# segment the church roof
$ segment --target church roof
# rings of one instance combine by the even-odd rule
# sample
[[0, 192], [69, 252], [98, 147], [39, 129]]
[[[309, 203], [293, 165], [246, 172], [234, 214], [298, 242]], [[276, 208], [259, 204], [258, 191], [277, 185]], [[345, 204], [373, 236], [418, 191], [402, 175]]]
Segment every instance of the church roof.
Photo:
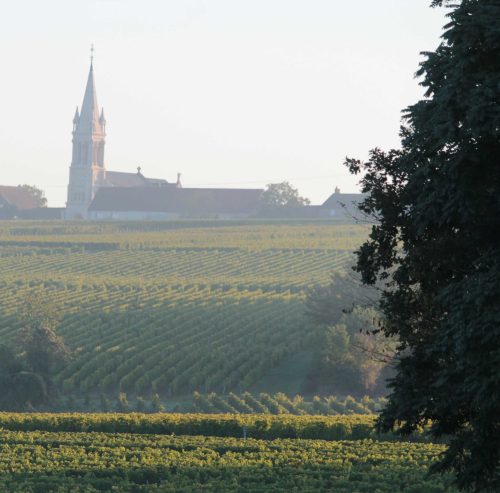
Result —
[[26, 190], [20, 186], [0, 186], [0, 204], [14, 207], [18, 210], [24, 210], [37, 208], [38, 206], [36, 199]]
[[103, 133], [104, 130], [101, 123], [96, 91], [93, 68], [93, 64], [91, 63], [86, 86], [84, 97], [76, 128], [76, 132], [89, 133]]
[[142, 187], [155, 184], [163, 186], [168, 184], [167, 180], [161, 179], [155, 179], [146, 177], [140, 173], [133, 173], [110, 171], [106, 171], [106, 185], [110, 187]]
[[167, 212], [185, 214], [250, 213], [256, 210], [263, 190], [259, 189], [244, 189], [180, 188], [170, 187], [154, 187], [100, 188], [90, 206], [88, 211], [153, 212]]

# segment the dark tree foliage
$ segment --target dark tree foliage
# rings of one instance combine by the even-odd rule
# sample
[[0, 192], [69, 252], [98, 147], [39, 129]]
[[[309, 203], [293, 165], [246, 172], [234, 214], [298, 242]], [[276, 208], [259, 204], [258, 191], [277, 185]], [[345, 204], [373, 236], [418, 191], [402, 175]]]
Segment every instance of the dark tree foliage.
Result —
[[371, 287], [362, 286], [361, 281], [354, 276], [349, 276], [337, 273], [333, 273], [330, 278], [330, 282], [326, 285], [318, 285], [310, 288], [307, 294], [305, 305], [307, 314], [315, 324], [329, 326], [337, 324], [341, 319], [344, 313], [351, 311], [355, 306], [360, 305], [366, 307], [375, 307], [378, 301], [379, 292]]
[[32, 410], [38, 407], [48, 404], [50, 399], [56, 395], [56, 389], [52, 382], [53, 373], [69, 359], [69, 351], [62, 340], [55, 331], [59, 322], [56, 309], [48, 298], [37, 295], [31, 295], [26, 298], [20, 311], [20, 315], [23, 326], [19, 332], [15, 348], [0, 344], [0, 410]]
[[310, 374], [311, 386], [310, 391], [335, 394], [353, 394], [361, 397], [365, 395], [385, 395], [386, 391], [385, 382], [387, 374], [391, 372], [396, 341], [379, 335], [379, 314], [375, 308], [379, 298], [378, 289], [362, 285], [357, 276], [350, 276], [334, 273], [328, 285], [320, 285], [310, 289], [306, 299], [306, 312], [313, 323], [322, 327], [320, 346], [315, 365]]
[[50, 300], [39, 295], [31, 295], [25, 299], [20, 313], [23, 326], [18, 335], [16, 347], [10, 347], [0, 344], [0, 410], [32, 410], [48, 404], [50, 399], [55, 397], [57, 393], [51, 378], [55, 371], [69, 359], [69, 351], [63, 341], [55, 332], [58, 322], [57, 312]]
[[25, 298], [21, 313], [24, 325], [19, 334], [18, 339], [19, 350], [23, 353], [28, 368], [41, 376], [50, 384], [52, 373], [69, 358], [69, 351], [61, 337], [56, 334], [56, 329], [59, 323], [59, 316], [56, 308], [50, 299], [35, 294]]
[[0, 410], [26, 410], [47, 402], [48, 397], [46, 384], [43, 378], [39, 375], [26, 369], [21, 358], [15, 353], [13, 349], [4, 345], [0, 345]]
[[[360, 184], [368, 196], [359, 208], [377, 219], [369, 239], [358, 251], [357, 269], [367, 285], [382, 280], [385, 284], [381, 305], [386, 320], [384, 330], [387, 335], [398, 335], [400, 356], [396, 377], [391, 382], [390, 403], [378, 422], [384, 431], [400, 424], [402, 433], [410, 433], [422, 424], [431, 422], [434, 436], [450, 435], [450, 446], [436, 470], [455, 469], [460, 488], [476, 491], [500, 491], [500, 14], [500, 0], [464, 0], [452, 4], [442, 42], [435, 52], [427, 53], [418, 73], [426, 90], [425, 98], [406, 110], [401, 134], [402, 150], [386, 152], [374, 149], [367, 164], [349, 158], [346, 163], [352, 173], [365, 172]], [[446, 2], [434, 1], [435, 6]]]

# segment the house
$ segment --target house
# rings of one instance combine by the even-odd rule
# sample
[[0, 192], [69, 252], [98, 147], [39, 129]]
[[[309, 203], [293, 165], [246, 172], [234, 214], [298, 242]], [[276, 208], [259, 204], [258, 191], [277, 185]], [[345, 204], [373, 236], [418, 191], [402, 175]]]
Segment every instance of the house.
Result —
[[6, 219], [17, 217], [21, 211], [36, 209], [38, 205], [36, 198], [27, 190], [20, 186], [0, 186], [0, 218]]
[[321, 217], [328, 217], [332, 219], [346, 221], [353, 221], [362, 218], [362, 214], [357, 207], [366, 196], [366, 194], [358, 193], [341, 193], [340, 189], [336, 187], [334, 192], [321, 206], [321, 211], [320, 213]]

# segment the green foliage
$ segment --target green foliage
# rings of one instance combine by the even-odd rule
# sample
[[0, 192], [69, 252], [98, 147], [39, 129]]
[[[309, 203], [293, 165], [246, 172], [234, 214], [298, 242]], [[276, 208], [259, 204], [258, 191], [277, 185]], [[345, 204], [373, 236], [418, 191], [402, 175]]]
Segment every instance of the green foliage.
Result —
[[330, 273], [329, 283], [325, 284], [317, 284], [309, 288], [307, 292], [306, 309], [308, 315], [312, 321], [319, 325], [328, 326], [332, 326], [340, 322], [343, 314], [357, 306], [361, 303], [368, 300], [373, 304], [379, 299], [375, 289], [361, 285], [360, 280], [356, 279], [351, 275], [347, 275], [345, 271], [340, 270]]
[[22, 409], [31, 410], [33, 406], [38, 406], [47, 402], [48, 396], [46, 383], [40, 375], [26, 370], [21, 359], [12, 348], [4, 345], [0, 345], [0, 408], [3, 409], [17, 410]]
[[260, 401], [253, 396], [248, 392], [244, 392], [246, 393], [243, 393], [242, 397], [247, 405], [256, 413], [269, 414], [270, 410]]
[[248, 405], [241, 397], [233, 393], [228, 394], [227, 402], [237, 413], [250, 414], [255, 412], [253, 408]]
[[426, 469], [443, 450], [443, 446], [421, 443], [388, 443], [363, 440], [351, 442], [293, 439], [280, 439], [269, 442], [247, 438], [193, 436], [116, 434], [75, 432], [3, 431], [0, 437], [0, 490], [12, 493], [38, 492], [79, 493], [96, 493], [100, 491], [117, 491], [125, 493], [150, 493], [216, 491], [314, 492], [318, 491], [359, 492], [453, 493], [450, 476], [426, 478]]
[[151, 404], [151, 408], [153, 412], [164, 412], [165, 408], [162, 403], [158, 394], [156, 393], [155, 393], [152, 398]]
[[372, 304], [376, 302], [378, 297], [373, 289], [360, 289], [357, 281], [346, 276], [333, 274], [330, 283], [324, 286], [320, 285], [309, 290], [306, 302], [307, 313], [311, 320], [323, 328], [323, 333], [317, 371], [320, 379], [324, 384], [320, 390], [339, 394], [354, 393], [359, 395], [368, 394], [383, 394], [385, 390], [385, 377], [390, 370], [397, 345], [397, 339], [385, 337], [380, 331], [379, 313], [373, 307], [363, 307], [355, 303], [370, 300]]
[[292, 186], [289, 182], [285, 181], [284, 182], [268, 184], [260, 199], [260, 210], [261, 214], [267, 214], [280, 211], [280, 210], [303, 206], [310, 204], [310, 200], [304, 197], [300, 196], [299, 191]]
[[[353, 174], [363, 171], [362, 188], [369, 195], [360, 208], [380, 221], [373, 226], [370, 238], [359, 250], [357, 267], [365, 283], [386, 282], [380, 304], [385, 316], [384, 332], [399, 337], [400, 351], [396, 377], [392, 380], [390, 401], [380, 420], [380, 427], [387, 430], [402, 421], [402, 432], [410, 432], [431, 420], [434, 436], [452, 435], [450, 446], [435, 470], [455, 469], [460, 487], [477, 491], [500, 491], [500, 383], [498, 369], [500, 365], [500, 247], [497, 234], [500, 224], [500, 168], [498, 164], [500, 153], [500, 3], [496, 0], [464, 0], [453, 4], [442, 42], [435, 52], [427, 53], [418, 73], [427, 96], [406, 110], [404, 125], [401, 131], [402, 149], [388, 152], [372, 150], [368, 164], [350, 159], [346, 163]], [[435, 0], [435, 6], [445, 3]]]
[[21, 305], [20, 310], [23, 325], [18, 335], [18, 347], [23, 354], [28, 368], [45, 379], [46, 383], [51, 383], [51, 377], [54, 371], [63, 364], [68, 361], [70, 353], [62, 338], [56, 334], [56, 329], [59, 323], [59, 315], [52, 300], [38, 293], [34, 293], [26, 296]]
[[259, 397], [262, 404], [266, 406], [272, 414], [277, 414], [275, 415], [283, 414], [287, 414], [287, 410], [275, 399], [267, 393], [261, 393]]
[[117, 407], [118, 411], [124, 413], [124, 412], [128, 412], [130, 410], [130, 406], [127, 397], [126, 393], [122, 392], [118, 395], [117, 403]]
[[257, 397], [246, 392], [239, 396], [231, 392], [227, 397], [213, 393], [205, 395], [193, 392], [193, 406], [190, 412], [246, 414], [268, 414], [281, 415], [285, 414], [302, 415], [327, 415], [350, 414], [371, 414], [381, 411], [386, 403], [386, 398], [371, 398], [367, 396], [357, 400], [349, 394], [344, 398], [331, 396], [323, 397], [315, 396], [311, 402], [301, 396], [297, 395], [292, 399], [283, 393], [279, 392], [273, 395], [262, 393]]
[[0, 408], [5, 409], [19, 409], [32, 410], [39, 406], [49, 404], [49, 397], [54, 397], [55, 393], [52, 387], [52, 376], [57, 365], [61, 365], [67, 360], [69, 353], [62, 339], [56, 335], [55, 330], [58, 322], [54, 308], [48, 300], [36, 295], [25, 296], [20, 310], [22, 327], [17, 333], [15, 349], [4, 345], [0, 346]]
[[357, 367], [353, 356], [350, 351], [350, 337], [347, 328], [344, 324], [340, 324], [327, 328], [325, 335], [321, 361], [324, 371], [331, 382], [331, 384], [338, 392], [359, 391], [361, 376]]
[[197, 412], [208, 413], [216, 413], [217, 411], [216, 409], [208, 398], [197, 392], [194, 392], [193, 395], [194, 407], [193, 411]]
[[[17, 413], [0, 413], [0, 427], [5, 430], [26, 431], [32, 430], [49, 431], [83, 431], [113, 433], [197, 435], [242, 437], [242, 427], [246, 428], [248, 437], [270, 440], [281, 438], [316, 438], [324, 440], [362, 439], [397, 440], [397, 435], [391, 434], [378, 435], [374, 427], [376, 416], [367, 414], [361, 415], [352, 413], [347, 416], [334, 415], [328, 416], [297, 416], [285, 413], [279, 415], [217, 414], [184, 414], [162, 413], [148, 414], [128, 413], [84, 414], [72, 413], [68, 414], [32, 413], [27, 414]], [[424, 433], [417, 433], [412, 439], [425, 440]]]

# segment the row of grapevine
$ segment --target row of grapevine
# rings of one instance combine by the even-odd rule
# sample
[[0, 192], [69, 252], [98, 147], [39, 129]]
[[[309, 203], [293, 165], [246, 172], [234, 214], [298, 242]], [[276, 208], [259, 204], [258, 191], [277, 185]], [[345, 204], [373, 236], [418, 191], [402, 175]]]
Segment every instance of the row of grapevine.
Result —
[[[282, 415], [258, 414], [238, 414], [232, 413], [214, 414], [192, 413], [167, 413], [163, 412], [149, 413], [34, 413], [29, 414], [0, 412], [0, 429], [19, 431], [81, 432], [85, 431], [113, 433], [162, 434], [220, 436], [240, 437], [244, 435], [252, 438], [271, 440], [282, 438], [300, 438], [330, 440], [361, 440], [370, 438], [380, 440], [400, 440], [396, 434], [388, 434], [378, 435], [374, 428], [376, 415], [339, 415], [323, 416], [280, 414]], [[425, 433], [421, 432], [414, 435], [411, 439], [421, 441], [426, 439]]]
[[350, 442], [328, 442], [321, 440], [275, 440], [271, 442], [225, 437], [147, 435], [90, 433], [1, 431], [0, 436], [0, 490], [15, 493], [56, 491], [60, 493], [78, 492], [119, 491], [123, 493], [224, 491], [301, 492], [334, 491], [344, 493], [365, 492], [454, 493], [451, 475], [427, 476], [427, 469], [443, 451], [443, 446], [425, 443], [376, 442], [369, 440]]
[[215, 393], [204, 395], [194, 391], [193, 398], [193, 411], [205, 413], [271, 414], [316, 415], [371, 414], [380, 412], [386, 404], [386, 398], [371, 398], [366, 396], [358, 400], [351, 396], [341, 398], [334, 396], [323, 397], [315, 396], [310, 400], [305, 400], [303, 396], [297, 395], [291, 398], [281, 392], [271, 395], [264, 393], [255, 396], [248, 392], [238, 395], [231, 392], [226, 396], [222, 396]]
[[226, 252], [218, 249], [188, 250], [171, 249], [160, 251], [133, 251], [115, 252], [103, 251], [92, 254], [78, 252], [12, 256], [12, 254], [2, 256], [0, 248], [0, 269], [5, 276], [23, 273], [62, 276], [83, 276], [89, 279], [136, 278], [141, 277], [148, 280], [169, 278], [172, 284], [176, 282], [211, 282], [252, 285], [282, 285], [289, 289], [294, 286], [303, 287], [309, 286], [312, 280], [324, 282], [328, 280], [329, 271], [346, 269], [353, 258], [346, 252], [331, 250], [307, 253], [300, 251], [265, 250], [248, 252], [239, 250]]
[[157, 223], [161, 227], [148, 229], [144, 227], [144, 222], [131, 222], [120, 228], [118, 223], [81, 223], [51, 222], [45, 225], [3, 221], [0, 225], [0, 245], [48, 246], [61, 247], [70, 245], [88, 248], [92, 251], [103, 249], [133, 249], [194, 248], [234, 248], [246, 250], [278, 249], [337, 250], [353, 251], [368, 233], [369, 228], [357, 225], [342, 225], [329, 222], [261, 222], [251, 221], [241, 225], [233, 221], [228, 223], [208, 221], [204, 222], [179, 224], [177, 228], [168, 227], [174, 223]]

